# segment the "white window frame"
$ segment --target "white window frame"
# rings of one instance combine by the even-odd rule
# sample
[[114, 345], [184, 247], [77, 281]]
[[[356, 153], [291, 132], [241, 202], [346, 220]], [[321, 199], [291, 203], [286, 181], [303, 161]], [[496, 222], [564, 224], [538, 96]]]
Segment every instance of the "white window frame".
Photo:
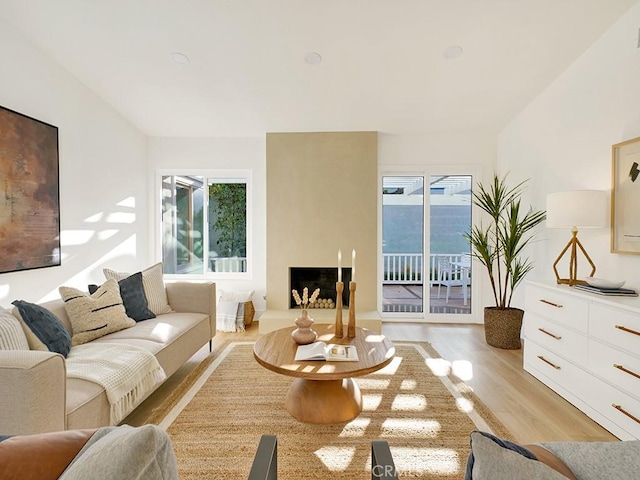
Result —
[[[153, 217], [154, 247], [155, 257], [161, 261], [163, 257], [162, 250], [163, 241], [162, 218], [162, 178], [166, 176], [197, 176], [204, 177], [207, 184], [210, 179], [223, 181], [231, 179], [243, 179], [246, 184], [246, 245], [247, 250], [246, 259], [246, 272], [211, 272], [207, 271], [197, 274], [164, 274], [165, 278], [171, 280], [207, 279], [216, 280], [225, 280], [229, 279], [240, 280], [252, 280], [254, 268], [253, 261], [254, 256], [253, 233], [253, 184], [252, 171], [248, 169], [195, 169], [162, 169], [156, 171], [154, 186], [154, 213]], [[208, 195], [204, 195], [204, 226], [203, 236], [204, 245], [208, 245]], [[204, 248], [204, 255], [205, 266], [209, 263], [208, 248]]]

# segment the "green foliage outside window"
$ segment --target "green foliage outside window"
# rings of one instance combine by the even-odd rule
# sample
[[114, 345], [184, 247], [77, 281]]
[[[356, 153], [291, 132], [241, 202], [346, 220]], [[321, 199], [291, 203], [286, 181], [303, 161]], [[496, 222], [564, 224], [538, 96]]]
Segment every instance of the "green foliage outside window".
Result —
[[216, 235], [211, 237], [211, 241], [215, 243], [219, 257], [246, 257], [246, 183], [217, 183], [209, 185], [210, 211], [216, 219], [213, 223], [213, 229]]

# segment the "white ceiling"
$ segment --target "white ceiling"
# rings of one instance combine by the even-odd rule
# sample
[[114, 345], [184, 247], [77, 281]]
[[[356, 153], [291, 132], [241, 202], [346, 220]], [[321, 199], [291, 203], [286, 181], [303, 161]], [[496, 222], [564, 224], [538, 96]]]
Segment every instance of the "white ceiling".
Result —
[[[149, 136], [194, 137], [257, 136], [266, 132], [372, 130], [389, 133], [454, 132], [467, 131], [496, 132], [583, 52], [637, 0], [0, 0], [0, 19], [11, 24]], [[463, 56], [446, 60], [444, 50], [453, 44], [463, 48]], [[169, 56], [173, 52], [182, 52], [192, 60], [188, 66], [175, 64]], [[323, 62], [309, 66], [303, 59], [308, 52], [319, 52]]]

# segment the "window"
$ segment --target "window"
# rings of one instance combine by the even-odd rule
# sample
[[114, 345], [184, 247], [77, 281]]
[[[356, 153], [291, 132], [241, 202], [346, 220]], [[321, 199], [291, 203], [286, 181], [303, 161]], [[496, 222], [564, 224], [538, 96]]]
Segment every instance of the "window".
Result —
[[247, 210], [248, 174], [218, 175], [214, 174], [205, 175], [161, 175], [161, 229], [162, 258], [165, 274], [199, 274], [214, 273], [235, 274], [248, 272], [247, 251]]

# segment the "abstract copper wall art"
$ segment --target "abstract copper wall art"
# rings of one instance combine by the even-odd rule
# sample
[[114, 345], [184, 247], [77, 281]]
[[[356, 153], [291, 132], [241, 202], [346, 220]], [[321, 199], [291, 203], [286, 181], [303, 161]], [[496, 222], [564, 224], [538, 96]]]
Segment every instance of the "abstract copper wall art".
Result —
[[58, 128], [0, 106], [0, 273], [54, 266], [60, 265], [60, 230]]

